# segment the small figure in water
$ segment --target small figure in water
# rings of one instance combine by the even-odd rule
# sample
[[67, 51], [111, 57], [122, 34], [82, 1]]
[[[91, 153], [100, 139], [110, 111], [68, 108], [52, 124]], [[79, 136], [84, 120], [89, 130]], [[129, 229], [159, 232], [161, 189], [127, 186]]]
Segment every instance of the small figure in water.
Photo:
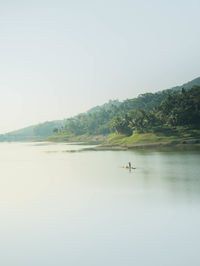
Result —
[[129, 169], [130, 172], [131, 170], [132, 169], [137, 169], [134, 167], [132, 167], [131, 162], [128, 162], [128, 165], [124, 167], [127, 169]]

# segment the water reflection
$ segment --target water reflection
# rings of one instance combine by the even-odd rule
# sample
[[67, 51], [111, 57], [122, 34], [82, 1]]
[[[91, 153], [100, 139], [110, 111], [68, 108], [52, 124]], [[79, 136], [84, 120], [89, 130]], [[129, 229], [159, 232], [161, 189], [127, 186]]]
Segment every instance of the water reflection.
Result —
[[179, 197], [199, 198], [200, 194], [199, 161], [199, 151], [191, 151], [183, 153], [179, 151], [174, 151], [171, 149], [167, 151], [138, 151], [133, 153], [134, 158], [137, 157], [137, 161], [138, 165], [137, 169], [138, 175], [138, 179], [142, 182], [144, 186], [152, 187], [162, 189], [163, 194], [165, 192], [170, 193], [169, 197], [174, 196], [172, 197], [181, 196]]
[[[198, 229], [200, 221], [200, 185], [199, 174], [200, 168], [198, 151], [109, 151], [71, 153], [61, 152], [64, 150], [71, 149], [71, 145], [62, 144], [24, 143], [15, 143], [11, 144], [1, 143], [0, 148], [0, 244], [1, 250], [0, 265], [15, 266], [71, 265], [76, 266], [84, 265], [91, 266], [120, 266], [124, 265], [129, 266], [191, 265], [196, 266], [200, 264], [198, 247], [199, 245], [200, 233]], [[122, 167], [130, 161], [136, 168], [130, 172]], [[50, 153], [46, 151], [59, 151]], [[76, 149], [80, 148], [77, 144]]]

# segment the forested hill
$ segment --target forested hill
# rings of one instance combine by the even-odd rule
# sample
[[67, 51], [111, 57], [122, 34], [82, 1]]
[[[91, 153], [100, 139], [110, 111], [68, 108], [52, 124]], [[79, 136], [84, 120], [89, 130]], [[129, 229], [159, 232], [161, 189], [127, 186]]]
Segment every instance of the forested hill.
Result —
[[142, 108], [147, 111], [153, 110], [158, 104], [159, 105], [168, 94], [167, 90], [162, 92], [142, 94], [136, 98], [126, 100], [120, 104], [116, 105], [112, 104], [107, 109], [103, 107], [99, 108], [97, 112], [89, 112], [78, 115], [72, 118], [66, 120], [66, 122], [64, 126], [58, 129], [58, 135], [73, 136], [78, 136], [87, 134], [88, 135], [106, 135], [112, 132], [110, 126], [112, 119], [116, 116], [120, 114], [121, 115], [131, 110], [136, 110], [134, 109]]
[[121, 110], [122, 112], [123, 108], [125, 112], [134, 109], [142, 108], [145, 109], [147, 111], [153, 110], [154, 107], [159, 105], [168, 94], [172, 92], [177, 92], [182, 90], [183, 87], [186, 90], [188, 90], [195, 86], [200, 86], [200, 77], [197, 78], [184, 84], [180, 86], [178, 86], [168, 89], [156, 92], [157, 93], [147, 93], [139, 95], [137, 98], [130, 99], [126, 100], [122, 103]]
[[200, 86], [200, 77], [199, 77], [195, 79], [193, 79], [193, 80], [186, 83], [180, 86], [177, 86], [170, 89], [170, 90], [175, 91], [179, 91], [184, 87], [185, 90], [187, 90], [195, 86]]
[[91, 135], [106, 135], [112, 132], [111, 127], [111, 122], [114, 117], [121, 116], [126, 113], [133, 110], [142, 109], [146, 111], [152, 111], [155, 107], [160, 105], [162, 101], [166, 98], [169, 93], [177, 91], [181, 91], [183, 87], [187, 90], [191, 88], [195, 85], [200, 87], [200, 77], [191, 81], [180, 86], [174, 87], [170, 89], [165, 90], [154, 93], [147, 93], [140, 95], [136, 98], [126, 100], [122, 102], [115, 100], [110, 101], [101, 106], [97, 106], [91, 109], [85, 113], [83, 113], [71, 118], [58, 121], [49, 121], [36, 125], [35, 125], [5, 134], [0, 135], [0, 141], [31, 141], [40, 140], [44, 139], [49, 136], [54, 135], [54, 137], [70, 136]]
[[130, 136], [134, 133], [143, 133], [171, 131], [179, 127], [183, 127], [193, 129], [200, 129], [200, 86], [194, 86], [190, 89], [186, 91], [183, 87], [181, 91], [177, 91], [169, 93], [160, 104], [150, 111], [141, 108], [139, 109], [133, 109], [125, 113], [115, 116], [111, 122], [111, 128], [115, 130], [117, 133], [126, 135]]
[[[130, 112], [133, 113], [134, 111], [141, 110], [146, 113], [151, 113], [167, 98], [171, 94], [175, 95], [172, 98], [177, 94], [182, 91], [182, 88], [185, 87], [185, 91], [191, 90], [190, 83], [193, 88], [195, 83], [196, 86], [200, 85], [200, 77], [191, 82], [179, 87], [175, 87], [171, 89], [161, 91], [154, 93], [147, 93], [140, 95], [136, 98], [126, 100], [120, 104], [112, 104], [112, 102], [108, 108], [101, 107], [98, 111], [85, 113], [66, 120], [66, 124], [58, 130], [57, 134], [49, 138], [49, 140], [64, 139], [76, 137], [85, 135], [89, 136], [104, 135], [110, 134], [116, 130], [115, 123], [116, 125], [118, 120], [121, 128], [122, 126], [122, 134], [124, 127], [130, 133], [132, 132], [128, 123], [126, 126], [127, 119]], [[186, 94], [186, 98], [188, 96], [191, 94]], [[175, 105], [173, 110], [175, 113]], [[180, 104], [177, 100], [177, 105]], [[182, 105], [182, 110], [184, 109]], [[187, 104], [187, 101], [184, 102]]]
[[57, 121], [49, 121], [35, 125], [30, 126], [28, 127], [13, 131], [9, 133], [3, 134], [0, 135], [0, 141], [38, 141], [43, 139], [55, 133], [57, 128], [62, 126], [64, 121], [60, 120]]
[[[0, 141], [39, 141], [44, 139], [49, 136], [58, 132], [58, 130], [68, 123], [70, 119], [65, 119], [63, 120], [48, 121], [38, 124], [34, 125], [17, 130], [4, 134], [0, 134]], [[111, 105], [116, 106], [118, 106], [122, 103], [117, 100], [110, 100], [109, 102], [102, 105], [103, 106], [98, 106], [94, 107], [87, 111], [88, 116], [89, 115], [98, 112], [102, 109], [109, 110], [109, 109]]]

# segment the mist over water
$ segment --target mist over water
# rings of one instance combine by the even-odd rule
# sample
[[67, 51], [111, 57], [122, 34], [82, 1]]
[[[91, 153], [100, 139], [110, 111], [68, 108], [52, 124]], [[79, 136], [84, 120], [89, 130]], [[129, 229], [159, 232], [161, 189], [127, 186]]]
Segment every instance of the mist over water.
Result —
[[[7, 266], [48, 266], [52, 265], [67, 266], [128, 266], [167, 265], [196, 266], [200, 264], [199, 252], [200, 236], [199, 228], [200, 220], [200, 178], [199, 151], [104, 151], [66, 152], [72, 150], [77, 150], [84, 147], [78, 145], [39, 143], [0, 143], [0, 251], [0, 265]], [[123, 168], [130, 160], [137, 170], [129, 171]]]

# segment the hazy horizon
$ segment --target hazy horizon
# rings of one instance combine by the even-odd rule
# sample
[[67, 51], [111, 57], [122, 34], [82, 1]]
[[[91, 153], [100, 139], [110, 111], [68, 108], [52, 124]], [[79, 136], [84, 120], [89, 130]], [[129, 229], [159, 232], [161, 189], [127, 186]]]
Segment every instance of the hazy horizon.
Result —
[[180, 85], [198, 77], [200, 66], [199, 55], [200, 35], [199, 1], [170, 1], [165, 3], [158, 1], [100, 1], [56, 1], [30, 1], [24, 4], [21, 0], [9, 1], [0, 4], [1, 55], [0, 72], [1, 70], [0, 87], [1, 91], [0, 106], [1, 123], [0, 128], [0, 133], [6, 132], [42, 122], [67, 118], [114, 99], [122, 100], [135, 97], [141, 93], [152, 92]]

